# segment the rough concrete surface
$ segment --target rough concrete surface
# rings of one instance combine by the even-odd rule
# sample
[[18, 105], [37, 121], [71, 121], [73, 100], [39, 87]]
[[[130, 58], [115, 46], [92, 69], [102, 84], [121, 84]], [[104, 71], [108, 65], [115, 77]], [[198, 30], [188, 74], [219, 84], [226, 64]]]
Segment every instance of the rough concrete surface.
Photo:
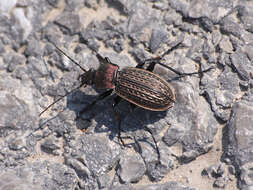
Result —
[[[43, 1], [22, 0], [0, 0], [0, 190], [21, 190], [26, 189], [55, 190], [198, 190], [224, 189], [229, 190], [253, 190], [253, 33], [253, 2], [246, 0], [222, 0], [218, 1], [206, 0], [50, 0]], [[162, 56], [160, 62], [182, 73], [200, 72], [191, 76], [180, 75], [158, 64], [155, 65], [153, 72], [167, 80], [175, 92], [176, 101], [169, 110], [157, 112], [134, 107], [128, 102], [123, 100], [113, 109], [115, 93], [89, 107], [80, 115], [81, 111], [106, 90], [98, 90], [93, 86], [86, 86], [71, 92], [80, 85], [80, 75], [92, 68], [97, 69], [100, 64], [95, 52], [107, 57], [121, 69], [127, 66], [134, 67], [153, 57]], [[83, 70], [58, 50], [54, 44], [79, 63]], [[41, 115], [48, 105], [67, 94], [69, 94], [53, 105]], [[123, 140], [124, 146], [119, 138], [119, 129]], [[210, 68], [207, 72], [201, 72]]]

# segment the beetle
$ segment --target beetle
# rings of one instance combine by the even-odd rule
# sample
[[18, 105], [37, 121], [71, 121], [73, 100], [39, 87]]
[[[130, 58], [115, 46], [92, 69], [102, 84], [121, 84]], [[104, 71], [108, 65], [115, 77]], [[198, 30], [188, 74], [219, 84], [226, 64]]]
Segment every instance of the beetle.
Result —
[[[138, 106], [147, 110], [156, 111], [165, 111], [172, 107], [176, 100], [174, 89], [171, 86], [167, 81], [158, 75], [152, 72], [156, 64], [158, 64], [172, 71], [181, 77], [204, 73], [210, 71], [212, 67], [202, 71], [187, 73], [182, 73], [172, 68], [161, 62], [162, 57], [180, 46], [178, 44], [167, 51], [161, 56], [145, 60], [143, 63], [139, 63], [136, 67], [126, 67], [120, 70], [118, 65], [111, 62], [109, 58], [101, 56], [97, 51], [93, 50], [100, 63], [100, 67], [96, 70], [92, 68], [87, 71], [83, 68], [74, 60], [54, 44], [57, 50], [67, 57], [85, 72], [79, 76], [81, 83], [75, 90], [83, 86], [92, 85], [97, 89], [106, 89], [106, 91], [99, 95], [95, 100], [80, 111], [78, 117], [91, 108], [99, 101], [107, 97], [114, 92], [118, 95], [114, 98], [113, 108], [123, 99], [131, 103], [132, 107]], [[158, 155], [158, 161], [160, 161], [160, 155], [155, 138], [154, 138], [151, 130], [144, 126], [145, 129], [151, 134], [156, 146], [156, 150]], [[73, 90], [68, 93], [51, 104], [39, 114], [40, 116], [48, 109], [57, 102], [74, 91]], [[119, 132], [118, 137], [124, 146], [124, 143], [120, 136], [120, 119], [119, 122]], [[146, 64], [148, 64], [147, 70], [142, 67]]]

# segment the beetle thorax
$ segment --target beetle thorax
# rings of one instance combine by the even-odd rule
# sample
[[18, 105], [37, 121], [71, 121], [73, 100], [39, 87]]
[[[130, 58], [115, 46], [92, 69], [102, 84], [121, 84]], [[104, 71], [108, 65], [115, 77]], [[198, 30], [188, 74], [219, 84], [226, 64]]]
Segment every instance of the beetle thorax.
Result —
[[95, 71], [96, 73], [95, 72], [94, 84], [97, 89], [111, 89], [115, 88], [115, 84], [114, 83], [117, 72], [119, 67], [116, 65], [108, 63], [104, 63], [106, 64], [101, 64], [97, 71]]

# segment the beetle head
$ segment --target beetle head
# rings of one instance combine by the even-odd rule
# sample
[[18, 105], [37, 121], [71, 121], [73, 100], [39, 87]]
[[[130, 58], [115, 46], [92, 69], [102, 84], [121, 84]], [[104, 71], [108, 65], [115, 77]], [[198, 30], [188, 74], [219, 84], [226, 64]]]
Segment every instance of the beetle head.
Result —
[[81, 84], [85, 84], [90, 85], [94, 84], [95, 74], [96, 73], [94, 69], [91, 69], [81, 75], [79, 77], [80, 82], [81, 80]]

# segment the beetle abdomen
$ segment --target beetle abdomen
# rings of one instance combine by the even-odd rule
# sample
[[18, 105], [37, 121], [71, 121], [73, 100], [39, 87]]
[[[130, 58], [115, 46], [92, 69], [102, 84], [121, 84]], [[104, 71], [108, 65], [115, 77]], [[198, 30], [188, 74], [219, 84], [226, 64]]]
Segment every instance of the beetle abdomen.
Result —
[[173, 90], [170, 86], [167, 81], [153, 73], [142, 69], [137, 68], [127, 67], [120, 71], [118, 71], [115, 86], [115, 90], [118, 95], [123, 98], [132, 103], [145, 109], [156, 111], [162, 111], [166, 110], [171, 107], [175, 100], [175, 95]]

